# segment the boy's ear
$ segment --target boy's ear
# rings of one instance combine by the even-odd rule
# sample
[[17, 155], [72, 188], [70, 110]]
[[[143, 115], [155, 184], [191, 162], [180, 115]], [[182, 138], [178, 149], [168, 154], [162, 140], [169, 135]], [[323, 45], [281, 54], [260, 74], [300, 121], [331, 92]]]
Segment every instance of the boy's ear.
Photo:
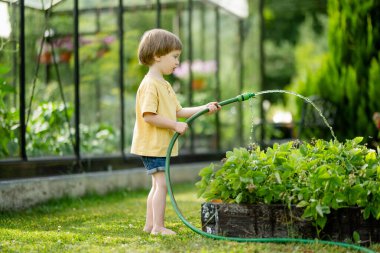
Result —
[[154, 59], [156, 62], [160, 62], [161, 57], [156, 55], [155, 54]]

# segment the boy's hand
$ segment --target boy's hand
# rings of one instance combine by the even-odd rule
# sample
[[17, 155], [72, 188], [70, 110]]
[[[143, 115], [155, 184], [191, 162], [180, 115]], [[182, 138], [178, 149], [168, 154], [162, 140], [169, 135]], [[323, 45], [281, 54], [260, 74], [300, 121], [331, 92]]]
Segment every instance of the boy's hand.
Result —
[[217, 103], [219, 102], [211, 102], [207, 104], [206, 105], [206, 106], [209, 110], [209, 114], [211, 114], [220, 110], [221, 108], [221, 106]]
[[188, 124], [184, 122], [176, 122], [174, 130], [181, 135], [183, 135], [185, 133], [188, 128]]

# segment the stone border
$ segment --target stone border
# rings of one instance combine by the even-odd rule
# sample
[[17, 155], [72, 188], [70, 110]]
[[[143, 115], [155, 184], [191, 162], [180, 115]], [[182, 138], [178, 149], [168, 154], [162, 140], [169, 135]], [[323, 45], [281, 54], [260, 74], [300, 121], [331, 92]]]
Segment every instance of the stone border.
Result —
[[[34, 205], [45, 202], [52, 199], [58, 199], [66, 196], [75, 197], [79, 197], [89, 193], [105, 194], [109, 192], [122, 189], [131, 190], [146, 188], [150, 188], [151, 177], [147, 175], [144, 168], [137, 168], [133, 169], [119, 170], [104, 172], [96, 172], [77, 174], [57, 176], [14, 180], [0, 181], [0, 211], [15, 210], [25, 209]], [[208, 166], [210, 162], [179, 164], [171, 166], [171, 183], [191, 182], [197, 179], [199, 171], [204, 167]]]

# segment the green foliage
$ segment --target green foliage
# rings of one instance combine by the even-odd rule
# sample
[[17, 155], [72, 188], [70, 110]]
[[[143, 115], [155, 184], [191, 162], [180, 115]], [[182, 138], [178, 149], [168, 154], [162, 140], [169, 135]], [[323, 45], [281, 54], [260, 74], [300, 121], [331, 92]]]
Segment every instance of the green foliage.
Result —
[[1, 65], [0, 66], [0, 137], [0, 157], [7, 156], [15, 156], [18, 148], [18, 144], [19, 115], [17, 111], [13, 108], [9, 108], [6, 102], [12, 98], [9, 97], [15, 95], [15, 88], [12, 86], [6, 83], [6, 81], [3, 77], [9, 72], [9, 69]]
[[379, 107], [378, 102], [380, 95], [380, 91], [379, 87], [380, 81], [380, 66], [379, 62], [380, 58], [380, 51], [378, 57], [378, 59], [372, 59], [370, 66], [369, 73], [368, 91], [369, 99], [369, 108], [371, 112], [380, 111]]
[[[29, 156], [62, 155], [73, 154], [74, 133], [74, 129], [68, 125], [64, 104], [56, 102], [45, 102], [38, 105], [31, 115], [27, 127], [26, 137], [27, 143], [26, 149]], [[0, 140], [0, 157], [6, 157], [15, 156], [18, 149], [19, 141], [19, 111], [14, 108], [6, 107], [3, 98], [10, 94], [14, 94], [14, 88], [4, 83], [0, 85], [0, 133], [2, 138]], [[89, 126], [85, 125], [80, 125], [81, 137], [81, 148], [84, 153], [98, 154], [111, 153], [117, 150], [116, 144], [117, 138], [115, 131], [111, 125], [97, 123]], [[71, 120], [73, 112], [73, 108], [69, 105], [67, 109], [67, 117]]]
[[118, 151], [117, 142], [117, 136], [113, 127], [109, 125], [105, 124], [96, 124], [88, 126], [81, 124], [81, 138], [83, 139], [81, 142], [81, 148], [82, 152], [89, 154], [95, 154], [114, 153]]
[[354, 231], [353, 235], [353, 239], [355, 243], [360, 243], [360, 234], [356, 231]]
[[[26, 147], [28, 155], [37, 156], [35, 155], [58, 154], [60, 155], [65, 154], [73, 154], [73, 149], [70, 140], [72, 139], [70, 135], [67, 121], [65, 115], [65, 107], [63, 103], [53, 102], [47, 102], [43, 103], [40, 103], [30, 116], [30, 119], [27, 125], [27, 133], [26, 137], [27, 143], [27, 147]], [[71, 117], [73, 110], [72, 108], [67, 108], [68, 117]]]
[[266, 0], [265, 5], [264, 14], [266, 29], [265, 37], [270, 40], [276, 43], [280, 43], [284, 41], [287, 41], [293, 44], [297, 43], [300, 36], [298, 29], [307, 18], [310, 17], [312, 22], [312, 27], [309, 27], [319, 34], [322, 29], [322, 25], [318, 19], [318, 15], [326, 13], [327, 5], [327, 0], [322, 0], [317, 3], [315, 1], [305, 0], [301, 2], [294, 0], [281, 1], [281, 2], [274, 0]]
[[[319, 46], [326, 44], [320, 41], [321, 35], [323, 31], [324, 21], [322, 17], [326, 16], [327, 8], [327, 0], [318, 1], [318, 3], [309, 0], [299, 1], [294, 0], [282, 1], [266, 0], [264, 6], [264, 18], [265, 26], [264, 37], [265, 59], [265, 77], [263, 89], [282, 89], [291, 82], [292, 76], [294, 76], [296, 64], [294, 53], [296, 47], [304, 38], [309, 39]], [[268, 96], [266, 99], [273, 103], [280, 103], [284, 101], [286, 97], [282, 94], [277, 96]], [[307, 61], [313, 61], [308, 57], [302, 58]]]
[[360, 144], [364, 138], [359, 137], [342, 143], [334, 141], [315, 140], [310, 143], [287, 142], [281, 145], [277, 144], [263, 152], [259, 147], [254, 147], [250, 151], [244, 148], [236, 148], [232, 151], [228, 151], [225, 160], [221, 166], [216, 169], [214, 163], [200, 171], [201, 180], [197, 184], [199, 196], [207, 200], [220, 199], [227, 203], [270, 204], [284, 204], [288, 206], [295, 205], [304, 208], [303, 217], [314, 221], [317, 228], [322, 229], [326, 223], [326, 216], [330, 211], [349, 206], [360, 206], [363, 210], [363, 215], [366, 220], [371, 214], [375, 219], [380, 219], [380, 156], [374, 151]]
[[[50, 102], [45, 103], [41, 103], [33, 112], [27, 127], [27, 153], [32, 156], [45, 155], [64, 155], [73, 154], [74, 152], [73, 144], [75, 143], [74, 136], [74, 130], [72, 126], [70, 127], [67, 121], [64, 103]], [[81, 147], [81, 151], [85, 153], [98, 154], [109, 153], [115, 151], [116, 135], [112, 126], [97, 123], [99, 124], [86, 125], [82, 124], [80, 125]], [[68, 104], [67, 111], [67, 115], [68, 119], [71, 119], [73, 114], [73, 108]]]
[[380, 2], [371, 0], [360, 1], [346, 0], [333, 0], [328, 2], [329, 26], [328, 35], [329, 53], [320, 59], [317, 69], [309, 69], [302, 74], [302, 82], [295, 81], [292, 85], [291, 89], [304, 95], [318, 95], [337, 104], [338, 112], [334, 128], [341, 139], [352, 138], [359, 135], [366, 137], [374, 135], [375, 127], [372, 121], [372, 114], [380, 109], [380, 90], [376, 87], [380, 86], [379, 68], [380, 50], [380, 18], [379, 14]]

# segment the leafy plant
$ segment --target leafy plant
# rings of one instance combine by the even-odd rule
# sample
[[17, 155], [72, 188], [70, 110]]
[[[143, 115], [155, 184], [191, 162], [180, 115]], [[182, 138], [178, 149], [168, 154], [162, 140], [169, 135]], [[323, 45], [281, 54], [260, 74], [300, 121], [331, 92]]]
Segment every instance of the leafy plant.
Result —
[[[28, 126], [27, 137], [27, 150], [28, 154], [33, 156], [40, 155], [42, 156], [51, 154], [58, 155], [65, 155], [73, 153], [74, 133], [75, 131], [72, 126], [69, 126], [65, 115], [65, 107], [63, 103], [49, 102], [42, 103], [33, 111], [29, 125]], [[97, 154], [110, 153], [116, 150], [115, 146], [116, 140], [116, 135], [114, 129], [110, 126], [106, 124], [100, 124], [96, 123], [89, 126], [82, 124], [80, 125], [81, 147], [83, 152], [89, 154]], [[70, 120], [74, 110], [69, 104], [67, 108], [67, 115]]]
[[81, 125], [81, 134], [82, 140], [81, 145], [83, 153], [92, 154], [100, 154], [113, 153], [117, 152], [117, 148], [118, 138], [116, 134], [115, 129], [111, 126], [107, 124], [101, 124], [97, 123], [89, 126], [85, 125]]
[[5, 156], [15, 155], [17, 151], [18, 143], [18, 134], [19, 124], [18, 122], [19, 118], [19, 114], [14, 108], [10, 108], [6, 101], [10, 100], [10, 96], [13, 96], [15, 93], [15, 88], [7, 83], [4, 77], [9, 71], [9, 68], [0, 65], [0, 137], [0, 157]]
[[[27, 126], [27, 132], [26, 137], [27, 141], [27, 145], [26, 149], [28, 154], [34, 156], [41, 155], [39, 156], [55, 154], [60, 155], [73, 153], [73, 148], [71, 142], [72, 137], [70, 134], [67, 121], [65, 115], [65, 107], [63, 103], [53, 102], [41, 102], [32, 113]], [[67, 109], [69, 119], [73, 113], [73, 108], [69, 106]]]
[[380, 157], [378, 153], [361, 144], [363, 137], [357, 137], [344, 143], [336, 141], [315, 140], [309, 143], [302, 143], [291, 141], [280, 145], [276, 144], [265, 151], [256, 146], [249, 150], [245, 148], [236, 148], [232, 151], [228, 151], [222, 165], [218, 168], [215, 164], [211, 164], [200, 171], [201, 180], [196, 183], [199, 197], [203, 197], [208, 201], [215, 199], [220, 199], [225, 203], [270, 204], [280, 203], [289, 206], [294, 205], [304, 209], [303, 218], [312, 220], [319, 231], [324, 228], [327, 220], [326, 215], [330, 213], [331, 209], [337, 209], [351, 206], [357, 206], [363, 208], [363, 215], [366, 220], [371, 214], [375, 219], [380, 219]]

